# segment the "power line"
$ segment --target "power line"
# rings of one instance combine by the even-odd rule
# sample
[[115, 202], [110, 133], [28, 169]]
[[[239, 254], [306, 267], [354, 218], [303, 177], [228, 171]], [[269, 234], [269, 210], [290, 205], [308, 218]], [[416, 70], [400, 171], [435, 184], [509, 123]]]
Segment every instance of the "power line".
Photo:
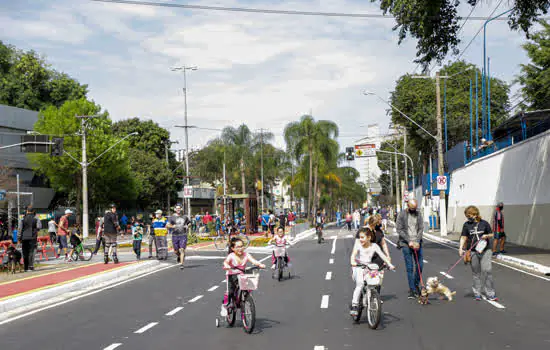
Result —
[[[157, 2], [127, 0], [89, 0], [96, 2], [145, 6], [172, 8], [177, 8], [195, 10], [223, 11], [228, 12], [242, 12], [268, 14], [291, 15], [313, 16], [336, 17], [361, 18], [369, 18], [394, 19], [395, 17], [382, 14], [352, 13], [336, 12], [305, 11], [291, 10], [260, 9], [258, 8], [231, 7], [215, 6], [181, 4]], [[472, 20], [485, 21], [490, 17], [471, 17], [468, 19]], [[458, 17], [459, 20], [465, 19], [462, 17]], [[506, 18], [501, 18], [500, 20], [506, 20]]]

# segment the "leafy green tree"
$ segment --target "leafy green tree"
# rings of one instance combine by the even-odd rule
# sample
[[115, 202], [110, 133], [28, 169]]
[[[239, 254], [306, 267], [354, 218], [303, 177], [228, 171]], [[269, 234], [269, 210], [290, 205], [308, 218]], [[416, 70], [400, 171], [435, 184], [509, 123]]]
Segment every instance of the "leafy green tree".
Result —
[[60, 107], [65, 101], [79, 99], [85, 97], [88, 91], [87, 85], [82, 85], [67, 75], [54, 70], [34, 51], [23, 52], [10, 45], [6, 45], [0, 40], [0, 104], [39, 111], [49, 106]]
[[[475, 120], [475, 71], [476, 67], [463, 61], [458, 61], [448, 66], [444, 66], [440, 75], [449, 75], [458, 74], [446, 82], [447, 108], [447, 120], [448, 148], [450, 149], [459, 142], [469, 140], [470, 130], [470, 109], [469, 94], [470, 78], [473, 82], [474, 98], [473, 107]], [[391, 103], [435, 136], [437, 134], [436, 103], [436, 89], [434, 79], [415, 79], [407, 73], [399, 78], [391, 95]], [[393, 124], [405, 127], [408, 133], [407, 153], [410, 146], [416, 151], [420, 151], [425, 155], [436, 151], [434, 139], [402, 116], [394, 108], [390, 112]], [[509, 87], [505, 82], [495, 78], [491, 78], [491, 123], [493, 128], [506, 119], [509, 106], [509, 101], [508, 97]], [[480, 92], [479, 105], [479, 132], [481, 132], [482, 118], [481, 119], [482, 100]], [[441, 78], [441, 112], [443, 116], [443, 90], [445, 82]], [[482, 74], [478, 69], [479, 78]], [[463, 73], [466, 69], [471, 69], [467, 72]]]
[[524, 44], [523, 47], [531, 61], [529, 64], [521, 64], [521, 72], [515, 80], [522, 85], [521, 92], [524, 101], [520, 107], [532, 110], [546, 109], [550, 108], [550, 24], [546, 21], [541, 21], [542, 30], [536, 33], [531, 37], [531, 41]]
[[[394, 15], [396, 23], [394, 30], [399, 30], [399, 45], [409, 35], [418, 40], [417, 47], [416, 62], [426, 66], [433, 61], [442, 61], [449, 52], [458, 53], [457, 47], [460, 42], [459, 33], [461, 26], [458, 10], [460, 4], [466, 2], [471, 6], [475, 6], [483, 0], [469, 0], [465, 1], [455, 0], [371, 0], [371, 2], [379, 2], [384, 13]], [[528, 35], [530, 29], [540, 16], [547, 13], [550, 6], [550, 0], [511, 0], [508, 8], [513, 8], [509, 15], [509, 25], [512, 30], [522, 30]], [[490, 2], [497, 4], [496, 0]]]
[[[97, 115], [98, 117], [89, 119], [87, 131], [87, 156], [88, 162], [93, 162], [88, 168], [88, 182], [90, 198], [92, 208], [96, 205], [105, 205], [110, 202], [115, 201], [134, 200], [137, 196], [138, 188], [132, 175], [128, 158], [128, 143], [123, 141], [95, 161], [93, 160], [120, 139], [112, 134], [112, 123], [107, 112], [102, 112], [100, 106], [85, 99], [66, 101], [60, 108], [50, 106], [40, 113], [33, 129], [42, 134], [64, 136], [64, 150], [78, 160], [81, 160], [81, 121], [74, 116], [81, 115]], [[28, 156], [35, 171], [46, 176], [52, 188], [57, 192], [76, 195], [76, 210], [80, 211], [82, 167], [67, 154], [60, 157], [52, 157], [48, 154], [29, 154]]]
[[[252, 149], [255, 144], [255, 136], [246, 124], [241, 124], [238, 128], [230, 127], [225, 127], [222, 132], [221, 138], [231, 152], [226, 153], [226, 159], [229, 159], [232, 165], [239, 164], [238, 168], [240, 171], [242, 190], [243, 194], [247, 193], [246, 178], [246, 168], [253, 154]], [[235, 169], [237, 168], [233, 167], [231, 168]]]

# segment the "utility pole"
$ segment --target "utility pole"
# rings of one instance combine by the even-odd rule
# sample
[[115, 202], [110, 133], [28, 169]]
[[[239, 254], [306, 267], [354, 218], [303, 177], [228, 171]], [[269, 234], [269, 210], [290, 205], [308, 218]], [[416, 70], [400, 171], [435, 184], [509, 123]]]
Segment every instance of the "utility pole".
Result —
[[19, 217], [20, 215], [20, 181], [19, 173], [16, 174], [17, 184], [17, 217], [16, 215], [17, 222], [17, 226], [18, 234], [21, 235], [21, 221]]
[[261, 211], [263, 215], [264, 209], [264, 176], [263, 157], [263, 129], [264, 128], [260, 129], [261, 150]]
[[[404, 169], [405, 179], [405, 190], [408, 191], [408, 168], [406, 158], [405, 161]], [[404, 128], [404, 148], [403, 153], [408, 153], [406, 152], [407, 146], [407, 130], [408, 129]], [[413, 185], [413, 192], [414, 190], [414, 183]]]
[[[185, 156], [186, 168], [186, 179], [187, 179], [186, 183], [188, 187], [190, 185], [189, 170], [189, 158], [188, 135], [188, 131], [189, 127], [188, 124], [187, 103], [186, 70], [197, 70], [197, 66], [182, 66], [178, 67], [171, 68], [172, 71], [183, 71], [184, 82], [184, 86], [183, 90], [184, 94], [184, 120], [185, 126], [184, 124], [185, 132], [185, 150], [186, 158]], [[187, 198], [187, 214], [190, 219], [191, 217], [191, 207], [190, 198]]]
[[397, 154], [395, 154], [395, 178], [396, 198], [396, 210], [399, 211], [400, 211], [400, 199], [399, 182], [398, 169], [398, 165]]
[[87, 145], [86, 138], [87, 134], [86, 125], [86, 121], [91, 118], [95, 118], [98, 116], [75, 116], [81, 119], [82, 137], [82, 154], [81, 158], [82, 176], [82, 201], [83, 199], [82, 208], [82, 227], [83, 237], [88, 238], [89, 228], [88, 198], [88, 191], [87, 170], [88, 166], [87, 157]]
[[[437, 119], [437, 139], [438, 161], [438, 172], [439, 176], [444, 176], [444, 170], [443, 147], [442, 126], [440, 92], [440, 74], [439, 70], [436, 74], [436, 97]], [[447, 236], [446, 213], [446, 204], [445, 202], [446, 198], [444, 189], [439, 191], [440, 197], [439, 209], [440, 213], [440, 232], [442, 236]]]
[[[173, 144], [179, 144], [179, 142], [177, 141], [171, 141], [169, 139], [165, 140], [165, 157], [166, 161], [167, 169], [170, 170], [169, 161], [169, 149], [172, 143]], [[170, 187], [169, 189], [168, 187], [167, 196], [167, 215], [170, 215], [171, 201]]]

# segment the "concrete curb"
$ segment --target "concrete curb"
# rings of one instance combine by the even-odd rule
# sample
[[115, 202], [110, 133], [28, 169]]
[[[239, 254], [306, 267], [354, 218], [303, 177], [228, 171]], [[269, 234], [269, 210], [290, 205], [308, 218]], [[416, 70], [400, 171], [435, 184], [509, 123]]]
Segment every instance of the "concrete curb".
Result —
[[[550, 267], [527, 260], [501, 254], [498, 254], [494, 259], [518, 265], [531, 270], [544, 274], [550, 273]], [[455, 241], [443, 238], [426, 233], [423, 235], [432, 240], [451, 245], [458, 248], [459, 243]]]
[[0, 302], [0, 321], [10, 318], [18, 314], [26, 312], [45, 306], [45, 304], [53, 304], [90, 291], [96, 289], [125, 280], [138, 275], [157, 269], [161, 262], [156, 260], [132, 264], [113, 270], [87, 277], [60, 285], [15, 297]]

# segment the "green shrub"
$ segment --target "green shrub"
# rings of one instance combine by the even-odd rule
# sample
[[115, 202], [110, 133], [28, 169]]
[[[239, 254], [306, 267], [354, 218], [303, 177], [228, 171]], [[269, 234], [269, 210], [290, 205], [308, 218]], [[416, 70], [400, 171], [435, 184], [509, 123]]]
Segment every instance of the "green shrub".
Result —
[[258, 238], [251, 240], [250, 245], [250, 246], [255, 247], [262, 247], [267, 246], [267, 244], [270, 240], [270, 238], [269, 238], [261, 237], [263, 238]]

